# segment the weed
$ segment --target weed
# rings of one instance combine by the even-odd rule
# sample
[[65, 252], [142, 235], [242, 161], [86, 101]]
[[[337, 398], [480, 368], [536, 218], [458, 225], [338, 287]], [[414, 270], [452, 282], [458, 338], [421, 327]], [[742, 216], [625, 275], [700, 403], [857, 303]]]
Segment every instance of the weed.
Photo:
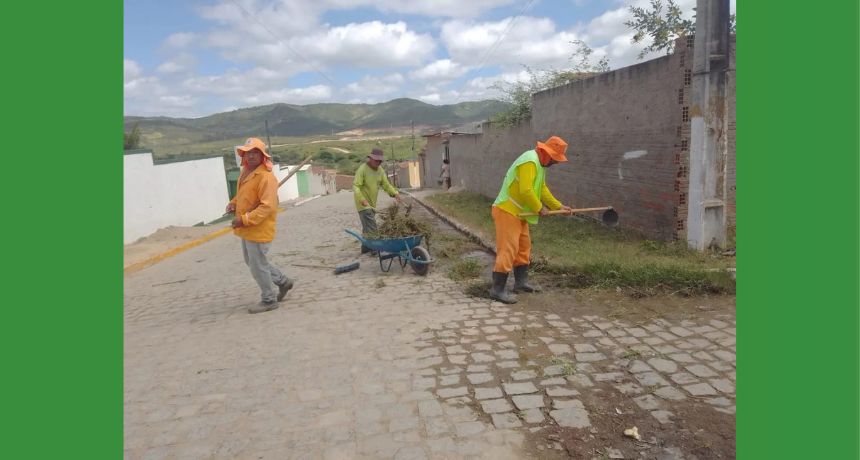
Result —
[[481, 264], [476, 259], [470, 258], [466, 258], [453, 265], [449, 271], [448, 276], [453, 280], [458, 281], [475, 278], [479, 277], [482, 269]]
[[573, 375], [576, 371], [575, 364], [566, 358], [562, 357], [555, 356], [550, 359], [550, 362], [554, 365], [561, 365], [562, 375], [565, 376]]
[[472, 297], [481, 298], [489, 298], [489, 290], [492, 284], [488, 282], [475, 282], [466, 287], [465, 294]]
[[642, 356], [640, 352], [636, 350], [631, 349], [627, 349], [621, 356], [621, 358], [626, 359], [638, 359]]

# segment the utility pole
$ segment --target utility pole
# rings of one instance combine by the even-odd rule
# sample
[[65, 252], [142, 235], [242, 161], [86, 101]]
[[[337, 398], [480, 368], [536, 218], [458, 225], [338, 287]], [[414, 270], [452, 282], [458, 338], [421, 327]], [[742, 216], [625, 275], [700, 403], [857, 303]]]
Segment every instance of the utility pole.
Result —
[[416, 157], [415, 156], [415, 145], [414, 126], [414, 120], [411, 120], [411, 127], [412, 147], [412, 158]]
[[390, 142], [391, 148], [391, 154], [393, 169], [393, 177], [394, 185], [395, 187], [399, 187], [399, 185], [397, 180], [398, 170], [397, 172], [398, 166], [396, 158], [394, 151], [394, 147], [393, 138]]
[[269, 131], [268, 120], [265, 120], [265, 125], [267, 141], [267, 147], [269, 155], [272, 155], [272, 148], [270, 139], [269, 135]]
[[692, 249], [703, 250], [714, 245], [722, 247], [726, 244], [726, 203], [727, 127], [727, 71], [729, 67], [729, 0], [697, 0], [696, 16], [696, 32], [694, 40], [692, 90], [692, 105], [689, 109], [691, 128], [689, 186], [688, 195], [687, 242]]

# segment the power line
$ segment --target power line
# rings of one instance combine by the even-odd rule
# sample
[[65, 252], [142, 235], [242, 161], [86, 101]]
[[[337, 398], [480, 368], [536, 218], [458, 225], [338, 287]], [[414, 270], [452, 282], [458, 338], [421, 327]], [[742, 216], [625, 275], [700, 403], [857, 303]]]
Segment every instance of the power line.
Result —
[[235, 5], [247, 16], [256, 22], [274, 38], [278, 41], [278, 43], [284, 45], [304, 62], [312, 68], [334, 86], [337, 86], [335, 82], [326, 74], [307, 59], [287, 42], [280, 38], [255, 16], [246, 9], [235, 0], [229, 0]]
[[480, 70], [483, 66], [488, 58], [495, 50], [508, 33], [509, 33], [517, 19], [528, 9], [535, 0], [529, 0], [527, 3], [513, 19], [509, 22], [508, 26], [505, 30], [487, 52], [476, 70]]

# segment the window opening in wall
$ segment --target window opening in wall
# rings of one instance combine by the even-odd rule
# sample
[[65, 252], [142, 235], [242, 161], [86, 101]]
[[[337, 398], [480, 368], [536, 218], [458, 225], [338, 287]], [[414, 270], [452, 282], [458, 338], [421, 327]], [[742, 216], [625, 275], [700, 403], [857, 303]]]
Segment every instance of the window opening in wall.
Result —
[[684, 153], [685, 152], [688, 150], [689, 146], [689, 141], [686, 139], [682, 139], [681, 142], [681, 149]]
[[686, 123], [690, 121], [689, 109], [690, 108], [686, 106], [682, 108], [682, 122]]
[[678, 90], [678, 102], [679, 104], [683, 104], [684, 98], [684, 90], [683, 88]]
[[684, 86], [690, 86], [691, 84], [692, 71], [689, 69], [685, 69], [684, 76]]

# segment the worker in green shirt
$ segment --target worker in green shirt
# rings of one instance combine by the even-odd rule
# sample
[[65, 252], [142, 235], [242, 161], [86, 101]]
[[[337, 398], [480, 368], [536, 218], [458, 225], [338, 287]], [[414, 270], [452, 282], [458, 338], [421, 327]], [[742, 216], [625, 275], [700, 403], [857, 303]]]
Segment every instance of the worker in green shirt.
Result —
[[[383, 160], [383, 150], [374, 148], [367, 157], [367, 161], [358, 168], [355, 174], [353, 185], [355, 203], [361, 223], [363, 235], [377, 232], [377, 226], [375, 218], [378, 192], [380, 186], [400, 204], [401, 198], [396, 188], [391, 185], [381, 164]], [[361, 254], [372, 251], [362, 244]]]

